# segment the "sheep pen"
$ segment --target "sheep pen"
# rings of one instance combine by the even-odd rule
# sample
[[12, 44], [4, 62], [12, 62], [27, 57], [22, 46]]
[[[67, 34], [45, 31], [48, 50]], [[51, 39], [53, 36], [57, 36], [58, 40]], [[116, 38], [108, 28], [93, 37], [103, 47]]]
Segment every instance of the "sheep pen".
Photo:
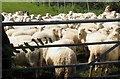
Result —
[[[83, 29], [88, 34], [97, 32], [98, 33], [103, 34], [106, 36], [102, 39], [100, 38], [99, 40], [101, 41], [106, 40], [107, 36], [112, 33], [113, 30], [114, 32], [114, 28], [120, 29], [120, 23], [115, 22], [111, 22], [107, 24], [105, 23], [107, 22], [104, 22], [100, 24], [102, 24], [103, 25], [99, 27], [97, 23], [91, 24], [93, 23], [87, 24], [89, 25], [85, 24], [85, 25], [81, 23], [77, 24], [72, 24], [74, 25], [69, 24], [63, 25], [65, 24], [58, 25], [60, 24], [53, 25], [55, 26], [49, 25], [43, 25], [33, 26], [33, 25], [28, 28], [28, 26], [24, 26], [27, 28], [19, 28], [21, 27], [15, 28], [18, 26], [11, 26], [11, 28], [7, 28], [5, 25], [6, 34], [7, 33], [11, 43], [14, 45], [12, 46], [31, 45], [32, 42], [33, 44], [33, 39], [34, 39], [33, 35], [38, 32], [41, 33], [45, 31], [46, 34], [47, 32], [49, 36], [42, 34], [43, 36], [40, 37], [40, 38], [36, 36], [35, 40], [36, 45], [51, 45], [55, 43], [53, 42], [60, 44], [66, 44], [70, 43], [71, 45], [71, 42], [59, 41], [62, 40], [67, 40], [65, 39], [72, 41], [72, 45], [74, 42], [75, 44], [80, 43], [85, 43], [87, 39], [81, 36], [79, 36], [83, 33], [79, 30]], [[67, 19], [68, 20], [78, 20], [85, 19], [83, 20], [94, 18], [94, 19], [105, 18], [116, 18], [120, 17], [119, 13], [107, 11], [103, 12], [99, 17], [93, 13], [75, 13], [70, 11], [68, 14], [61, 14], [54, 16], [49, 15], [51, 14], [46, 14], [46, 16], [42, 16], [38, 19], [36, 15], [32, 15], [32, 17], [21, 11], [18, 11], [18, 12], [10, 14], [11, 13], [0, 13], [6, 18], [13, 18], [11, 19], [5, 19], [4, 22], [28, 22], [27, 18], [28, 20], [29, 18], [29, 22], [38, 21], [59, 21], [63, 20], [63, 21]], [[84, 49], [84, 46], [77, 46], [74, 51], [75, 51], [74, 56], [75, 54], [77, 58], [77, 63], [83, 63], [87, 63], [89, 58], [90, 53], [85, 54], [87, 50], [88, 53], [89, 51], [89, 50], [86, 45], [85, 47], [88, 50]], [[12, 76], [18, 79], [35, 79], [35, 74], [34, 74], [31, 69], [30, 71], [18, 71], [12, 72]], [[42, 72], [42, 74], [39, 74], [41, 79], [54, 79], [55, 74], [52, 72], [55, 72], [55, 70], [52, 71], [48, 69], [44, 69], [40, 72]], [[108, 69], [110, 70], [108, 73], [104, 74], [104, 76], [109, 75], [115, 75], [120, 73], [120, 65], [119, 63], [114, 65], [110, 68]], [[39, 63], [38, 63], [39, 65], [34, 65], [36, 66], [40, 66], [40, 63], [42, 63], [41, 67], [42, 66], [50, 66], [45, 62], [47, 62], [44, 58], [44, 54], [42, 61], [41, 58], [38, 56], [35, 56], [36, 59], [38, 57]], [[81, 77], [85, 77], [89, 75], [89, 70], [87, 69], [84, 71], [76, 74], [79, 75]], [[102, 72], [101, 69], [96, 70], [98, 71], [93, 70], [93, 72], [92, 76], [100, 76]], [[29, 66], [29, 67], [25, 65], [23, 66], [19, 65], [17, 66], [13, 65], [13, 68], [28, 68], [32, 66]], [[83, 68], [81, 67], [76, 67], [76, 70], [79, 71]], [[118, 39], [116, 40], [120, 40], [120, 33], [118, 29], [117, 31], [119, 33], [118, 35]], [[41, 51], [48, 52], [48, 50], [43, 48], [39, 48], [43, 50]], [[31, 62], [26, 59], [23, 59], [28, 62], [27, 64], [31, 65]], [[27, 58], [27, 54], [30, 54], [27, 52], [25, 53], [24, 54], [25, 58]], [[66, 58], [62, 56], [60, 60], [64, 60]], [[26, 63], [19, 58], [18, 57], [18, 61], [20, 59], [22, 62], [26, 64]], [[93, 37], [89, 37], [88, 39], [93, 39]], [[31, 52], [31, 58], [34, 57]], [[18, 35], [21, 38], [17, 39]], [[17, 34], [17, 31], [21, 32]], [[71, 34], [69, 37], [68, 34]], [[19, 17], [17, 16], [15, 15], [19, 15]], [[69, 48], [71, 51], [72, 49], [71, 47], [71, 49]], [[22, 50], [25, 52], [26, 48], [25, 50]], [[53, 33], [49, 33], [49, 32], [51, 32]], [[52, 35], [50, 36], [49, 34], [50, 34]], [[58, 64], [60, 63], [58, 62], [57, 62]], [[64, 64], [64, 62], [61, 63]], [[8, 31], [11, 30], [10, 32]], [[48, 49], [50, 50], [49, 47]], [[119, 55], [120, 57], [120, 52]], [[53, 56], [55, 57], [54, 54]], [[76, 63], [76, 62], [72, 62], [75, 63]], [[20, 17], [21, 15], [21, 19]], [[95, 36], [94, 34], [93, 36]], [[44, 42], [43, 40], [44, 38]], [[39, 51], [38, 49], [37, 51]], [[41, 60], [42, 62], [40, 62]], [[34, 63], [36, 63], [35, 61]], [[63, 72], [65, 72], [64, 70]], [[66, 16], [63, 16], [64, 15]], [[25, 17], [26, 16], [28, 17]], [[85, 39], [82, 39], [83, 38]], [[25, 43], [26, 42], [28, 43]], [[42, 44], [39, 44], [40, 43]], [[14, 60], [14, 57], [13, 58]]]

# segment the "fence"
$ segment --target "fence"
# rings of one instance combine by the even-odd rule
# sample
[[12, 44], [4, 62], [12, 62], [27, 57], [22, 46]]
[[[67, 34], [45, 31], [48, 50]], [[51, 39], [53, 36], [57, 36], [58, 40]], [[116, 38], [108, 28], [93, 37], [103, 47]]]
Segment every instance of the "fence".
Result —
[[[26, 68], [14, 69], [10, 69], [13, 70], [28, 70], [43, 69], [56, 68], [71, 67], [76, 66], [76, 67], [85, 65], [84, 66], [86, 67], [82, 68], [81, 72], [82, 71], [83, 71], [91, 65], [105, 64], [109, 64], [120, 63], [120, 61], [113, 61], [109, 62], [111, 61], [102, 62], [94, 63], [97, 61], [101, 58], [105, 56], [105, 55], [115, 48], [120, 45], [120, 41], [109, 41], [107, 42], [99, 42], [89, 43], [73, 44], [69, 44], [53, 45], [49, 45], [39, 46], [41, 45], [37, 46], [23, 46], [23, 48], [27, 48], [31, 47], [36, 48], [53, 47], [57, 47], [68, 46], [79, 46], [88, 45], [103, 44], [112, 44], [114, 43], [115, 45], [109, 49], [107, 50], [97, 58], [91, 62], [89, 63], [71, 64], [73, 65], [56, 66], [48, 66], [38, 67]], [[17, 25], [15, 26], [19, 25], [23, 26], [24, 25], [41, 25], [56, 24], [64, 24], [79, 23], [86, 23], [101, 22], [111, 22], [118, 21], [119, 23], [120, 19], [119, 18], [117, 19], [104, 19], [88, 20], [78, 20], [62, 21], [49, 21], [33, 22], [2, 22], [2, 26], [8, 26]], [[116, 75], [112, 75], [103, 77], [105, 76], [100, 77], [103, 78], [108, 77], [106, 78], [113, 77], [120, 77], [120, 74]], [[82, 78], [76, 75], [78, 72], [74, 74], [69, 78], [76, 78], [74, 79], [80, 78]], [[21, 49], [21, 47], [14, 47], [14, 49]], [[88, 77], [83, 77], [86, 78]]]

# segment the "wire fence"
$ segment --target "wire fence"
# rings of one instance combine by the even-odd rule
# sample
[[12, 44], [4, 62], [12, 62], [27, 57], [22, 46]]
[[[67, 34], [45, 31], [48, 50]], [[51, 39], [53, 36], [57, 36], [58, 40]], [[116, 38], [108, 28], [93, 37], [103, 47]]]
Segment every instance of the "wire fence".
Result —
[[[26, 68], [22, 68], [18, 69], [20, 68], [14, 69], [16, 68], [10, 70], [29, 70], [42, 69], [57, 68], [71, 67], [75, 66], [73, 67], [77, 66], [76, 67], [80, 66], [84, 66], [80, 72], [83, 71], [88, 68], [89, 68], [90, 65], [96, 65], [105, 64], [109, 64], [120, 63], [120, 61], [114, 61], [98, 62], [96, 64], [96, 60], [97, 61], [103, 57], [115, 48], [119, 46], [120, 46], [120, 41], [109, 41], [107, 42], [100, 42], [88, 43], [72, 44], [67, 44], [51, 45], [47, 45], [31, 46], [23, 46], [22, 48], [30, 48], [30, 47], [37, 48], [53, 47], [59, 47], [68, 46], [66, 47], [73, 46], [78, 46], [89, 45], [104, 44], [112, 44], [114, 43], [115, 45], [109, 49], [107, 50], [97, 58], [91, 62], [89, 63], [82, 63], [69, 65], [57, 66], [46, 66], [38, 67]], [[32, 22], [2, 22], [2, 26], [10, 26], [17, 25], [15, 26], [20, 25], [22, 26], [27, 25], [41, 25], [56, 24], [69, 24], [74, 23], [72, 24], [77, 23], [87, 23], [102, 22], [116, 22], [114, 21], [120, 22], [120, 18], [116, 19], [104, 19], [88, 20], [77, 20], [61, 21], [48, 21]], [[70, 77], [72, 78], [76, 78], [74, 79], [81, 78], [75, 74], [80, 73], [78, 72], [74, 74]], [[116, 75], [106, 76], [105, 77], [119, 77], [120, 75], [120, 74]], [[22, 47], [14, 47], [14, 49], [22, 49], [20, 48]], [[104, 75], [103, 77], [104, 78]]]
[[59, 21], [46, 21], [32, 22], [2, 22], [2, 26], [11, 26], [16, 25], [14, 26], [22, 25], [20, 26], [27, 25], [44, 25], [57, 24], [68, 24], [81, 23], [91, 23], [104, 22], [116, 22], [114, 21], [119, 22], [120, 22], [120, 18], [115, 18], [117, 19], [93, 19], [79, 20], [73, 20]]
[[[50, 45], [46, 45], [32, 46], [23, 46], [23, 48], [30, 48], [31, 47], [36, 48], [40, 48], [53, 47], [64, 47], [77, 46], [81, 46], [90, 45], [94, 45], [98, 44], [96, 45], [103, 44], [113, 44], [117, 43], [120, 44], [120, 41], [109, 41], [105, 42], [97, 42], [89, 43], [85, 43], [71, 44], [60, 44]], [[21, 49], [21, 47], [13, 47], [16, 49]]]

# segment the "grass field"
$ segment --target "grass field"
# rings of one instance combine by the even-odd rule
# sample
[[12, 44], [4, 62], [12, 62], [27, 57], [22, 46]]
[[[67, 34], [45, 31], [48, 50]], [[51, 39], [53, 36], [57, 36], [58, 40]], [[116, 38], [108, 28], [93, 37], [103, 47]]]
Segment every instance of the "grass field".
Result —
[[[6, 3], [2, 3], [2, 11], [5, 12], [13, 12], [21, 10], [22, 11], [27, 11], [31, 14], [43, 14], [45, 11], [47, 13], [46, 9], [44, 8], [46, 7], [42, 8], [44, 7], [39, 7], [29, 2], [4, 2]], [[51, 9], [47, 9], [48, 11]]]
[[[61, 13], [68, 13], [70, 11], [78, 12], [82, 12], [83, 13], [88, 12], [87, 7], [81, 7], [83, 6], [79, 7], [80, 6], [76, 5], [71, 6], [71, 4], [68, 4], [68, 5], [64, 7], [65, 6], [56, 7], [58, 6], [50, 6], [47, 4], [45, 4], [39, 3], [39, 7], [38, 4], [29, 2], [2, 2], [2, 12], [13, 12], [21, 10], [22, 11], [27, 11], [31, 14], [38, 14], [45, 15], [46, 13], [50, 13], [51, 15], [55, 15]], [[96, 9], [90, 9], [90, 11], [96, 13], [97, 15], [103, 12], [103, 9], [98, 9], [100, 10]]]
[[[53, 15], [54, 15], [58, 13], [58, 9], [57, 8], [53, 6], [54, 7], [50, 7], [47, 5], [48, 6], [40, 4], [38, 7], [35, 3], [25, 2], [3, 2], [2, 5], [2, 11], [5, 12], [13, 12], [21, 10], [22, 11], [27, 11], [31, 14], [37, 14], [46, 15], [44, 14], [49, 13]], [[71, 9], [69, 8], [68, 7], [66, 11], [69, 11]], [[61, 8], [61, 13], [63, 11]]]

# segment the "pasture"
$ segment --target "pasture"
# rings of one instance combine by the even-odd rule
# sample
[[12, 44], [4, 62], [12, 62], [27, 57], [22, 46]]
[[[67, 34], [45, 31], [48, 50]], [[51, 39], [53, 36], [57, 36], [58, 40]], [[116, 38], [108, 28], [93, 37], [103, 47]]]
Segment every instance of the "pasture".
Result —
[[[2, 2], [2, 12], [11, 12], [20, 11], [18, 10], [23, 11], [27, 11], [31, 14], [38, 14], [45, 15], [46, 13], [50, 13], [51, 15], [55, 15], [61, 13], [68, 13], [70, 11], [78, 12], [82, 12], [83, 13], [88, 12], [87, 8], [86, 3], [82, 4], [81, 2], [82, 5], [81, 6], [77, 5], [76, 6], [76, 2], [72, 7], [72, 4], [70, 3], [66, 3], [65, 8], [64, 6], [59, 4], [59, 8], [57, 4], [58, 3], [53, 3], [54, 5], [53, 7], [51, 3], [51, 6], [48, 5], [48, 3], [39, 3], [39, 7], [37, 3], [33, 2], [34, 3], [28, 2]], [[95, 7], [91, 5], [90, 6], [90, 12], [93, 12], [97, 14], [98, 15], [104, 10], [104, 6], [103, 8]]]

